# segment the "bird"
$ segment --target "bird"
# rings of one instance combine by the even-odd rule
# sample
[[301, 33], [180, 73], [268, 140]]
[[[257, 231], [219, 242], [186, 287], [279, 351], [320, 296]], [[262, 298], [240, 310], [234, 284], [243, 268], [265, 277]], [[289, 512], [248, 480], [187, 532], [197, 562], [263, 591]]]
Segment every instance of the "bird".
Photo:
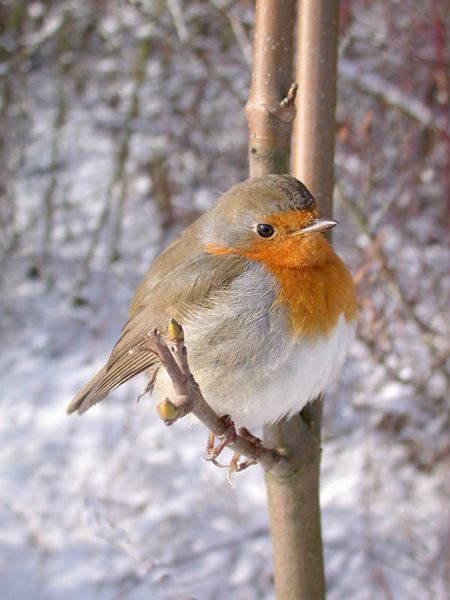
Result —
[[321, 217], [314, 197], [302, 182], [290, 175], [267, 175], [248, 179], [233, 186], [219, 198], [215, 205], [189, 226], [156, 258], [139, 285], [131, 302], [127, 321], [105, 365], [78, 393], [66, 409], [68, 413], [83, 413], [108, 396], [112, 391], [140, 373], [145, 373], [157, 398], [174, 397], [172, 383], [151, 347], [151, 332], [157, 329], [164, 333], [171, 318], [183, 326], [190, 368], [207, 402], [219, 416], [227, 416], [238, 426], [248, 430], [272, 424], [296, 414], [322, 393], [341, 371], [356, 329], [357, 301], [351, 273], [326, 239], [324, 232], [338, 224], [335, 220]]

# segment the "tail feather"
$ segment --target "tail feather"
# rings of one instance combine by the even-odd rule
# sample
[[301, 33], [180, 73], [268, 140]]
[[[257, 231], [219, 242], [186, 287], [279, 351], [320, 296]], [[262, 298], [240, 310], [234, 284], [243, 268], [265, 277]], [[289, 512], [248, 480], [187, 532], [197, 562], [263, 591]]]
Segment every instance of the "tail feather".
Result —
[[94, 405], [99, 402], [108, 395], [108, 391], [101, 390], [101, 384], [106, 374], [106, 367], [103, 367], [77, 394], [67, 407], [66, 411], [68, 415], [77, 411], [79, 415], [85, 412]]
[[134, 352], [125, 351], [113, 363], [110, 359], [107, 363], [79, 392], [67, 407], [66, 412], [70, 414], [77, 411], [80, 415], [108, 396], [110, 392], [117, 388], [130, 379], [141, 373], [155, 368], [156, 360], [155, 354], [145, 347], [142, 348], [136, 347]]

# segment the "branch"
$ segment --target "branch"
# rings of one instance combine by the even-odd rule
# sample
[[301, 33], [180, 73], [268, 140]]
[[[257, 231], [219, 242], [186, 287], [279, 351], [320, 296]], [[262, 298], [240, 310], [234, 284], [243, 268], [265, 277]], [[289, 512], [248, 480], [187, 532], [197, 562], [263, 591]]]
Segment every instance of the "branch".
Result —
[[440, 333], [421, 318], [416, 311], [414, 303], [408, 299], [398, 280], [397, 276], [388, 263], [388, 259], [380, 246], [376, 243], [377, 239], [376, 235], [369, 225], [365, 216], [358, 207], [345, 193], [342, 186], [338, 184], [336, 187], [340, 200], [349, 211], [353, 217], [361, 233], [365, 234], [373, 245], [375, 258], [377, 259], [385, 276], [391, 284], [393, 289], [403, 306], [409, 317], [413, 320], [424, 335], [424, 341], [429, 348], [434, 354], [434, 348], [432, 340], [429, 336], [436, 336]]
[[291, 134], [291, 125], [296, 113], [294, 102], [298, 85], [292, 84], [293, 34], [296, 4], [295, 0], [258, 0], [256, 4], [252, 80], [248, 101], [245, 108], [249, 129], [249, 154], [250, 176], [260, 176], [269, 173], [289, 173], [289, 165]]
[[[446, 369], [447, 353], [440, 353], [437, 344], [442, 338], [439, 331], [423, 320], [417, 312], [414, 302], [408, 298], [394, 270], [389, 266], [387, 257], [381, 246], [373, 229], [369, 224], [367, 219], [358, 206], [344, 191], [342, 185], [336, 184], [336, 190], [341, 201], [351, 214], [360, 232], [367, 236], [371, 243], [373, 255], [380, 266], [381, 272], [388, 281], [402, 306], [404, 311], [411, 321], [415, 323], [421, 334], [420, 338], [428, 350], [433, 360], [429, 377], [437, 371], [450, 383], [450, 376]], [[377, 356], [375, 343], [373, 339], [370, 343], [368, 338], [359, 330], [358, 336], [365, 344], [373, 359], [377, 357], [392, 378], [403, 383], [411, 383], [419, 393], [423, 393], [428, 381], [419, 381], [417, 385], [412, 381], [406, 381], [395, 373], [395, 369], [389, 368], [386, 358], [382, 353]]]
[[[168, 336], [168, 344], [164, 339], [160, 331], [154, 330], [148, 334], [152, 342], [153, 348], [172, 382], [176, 395], [173, 400], [166, 399], [157, 406], [158, 414], [166, 425], [171, 425], [181, 418], [191, 413], [200, 421], [217, 437], [224, 438], [229, 431], [229, 426], [225, 420], [217, 415], [205, 400], [198, 385], [193, 376], [188, 363], [183, 330], [180, 324], [172, 318], [167, 328]], [[260, 463], [264, 470], [279, 475], [287, 474], [295, 469], [295, 465], [289, 454], [281, 449], [270, 449], [256, 444], [243, 435], [236, 433], [232, 440], [224, 444], [236, 453], [244, 455], [252, 461]]]
[[292, 83], [285, 98], [284, 98], [277, 104], [273, 108], [268, 107], [267, 109], [270, 114], [280, 120], [284, 123], [292, 123], [296, 115], [295, 102], [296, 97], [298, 89], [298, 83]]
[[397, 86], [372, 73], [365, 72], [355, 63], [343, 59], [339, 64], [339, 73], [343, 80], [351, 83], [364, 92], [374, 97], [379, 99], [387, 105], [396, 109], [413, 119], [425, 127], [430, 127], [438, 131], [443, 135], [447, 135], [447, 128], [445, 118], [436, 114], [424, 103], [419, 99], [407, 94]]

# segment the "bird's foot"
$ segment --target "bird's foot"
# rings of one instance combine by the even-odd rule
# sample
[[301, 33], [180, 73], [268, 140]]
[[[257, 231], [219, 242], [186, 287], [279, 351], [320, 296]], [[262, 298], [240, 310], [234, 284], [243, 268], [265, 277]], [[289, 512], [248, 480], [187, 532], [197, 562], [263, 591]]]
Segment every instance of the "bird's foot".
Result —
[[224, 423], [226, 428], [224, 433], [220, 436], [218, 436], [219, 442], [217, 446], [215, 446], [215, 440], [216, 436], [211, 432], [208, 437], [207, 446], [207, 456], [202, 458], [206, 461], [208, 461], [219, 467], [224, 468], [227, 466], [220, 463], [216, 460], [226, 446], [230, 444], [236, 440], [237, 434], [235, 426], [229, 415], [226, 415], [221, 418]]
[[159, 369], [155, 369], [148, 382], [143, 392], [138, 396], [137, 401], [138, 402], [140, 402], [141, 398], [148, 394], [149, 395], [151, 395], [154, 389], [156, 382], [156, 380]]
[[242, 471], [255, 464], [257, 464], [263, 449], [263, 444], [261, 440], [249, 432], [245, 427], [241, 427], [238, 431], [239, 435], [247, 441], [252, 444], [255, 450], [255, 456], [252, 458], [248, 458], [240, 462], [241, 453], [235, 452], [227, 469], [227, 481], [232, 487], [232, 480], [231, 478], [233, 473]]
[[227, 469], [226, 477], [228, 482], [230, 486], [233, 486], [232, 479], [232, 474], [238, 472], [242, 471], [253, 465], [258, 463], [258, 460], [256, 458], [246, 459], [240, 462], [241, 453], [235, 452], [233, 456]]
[[238, 431], [239, 435], [245, 439], [255, 447], [255, 453], [256, 451], [258, 458], [263, 448], [263, 444], [261, 439], [255, 436], [249, 431], [245, 427], [241, 427]]

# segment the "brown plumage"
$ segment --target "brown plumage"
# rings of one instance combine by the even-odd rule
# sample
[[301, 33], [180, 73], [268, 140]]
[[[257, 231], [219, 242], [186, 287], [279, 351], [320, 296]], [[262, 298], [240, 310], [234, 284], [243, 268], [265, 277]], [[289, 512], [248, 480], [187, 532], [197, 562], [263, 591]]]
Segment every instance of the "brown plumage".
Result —
[[[105, 366], [86, 384], [69, 405], [68, 412], [84, 412], [123, 383], [143, 371], [153, 378], [159, 366], [147, 334], [157, 328], [164, 331], [170, 318], [176, 318], [184, 327], [191, 368], [208, 402], [219, 414], [229, 414], [239, 423], [250, 426], [272, 422], [299, 409], [325, 386], [341, 367], [354, 327], [357, 305], [350, 273], [320, 232], [336, 223], [319, 219], [316, 203], [304, 185], [290, 176], [274, 175], [248, 180], [231, 188], [211, 210], [182, 232], [154, 262], [139, 286], [131, 303], [128, 320]], [[297, 400], [291, 390], [280, 401], [273, 397], [278, 377], [283, 383], [299, 379], [301, 387]], [[166, 395], [171, 393], [170, 383], [161, 368], [156, 383], [156, 390]], [[261, 223], [275, 232], [264, 238], [257, 232]]]

